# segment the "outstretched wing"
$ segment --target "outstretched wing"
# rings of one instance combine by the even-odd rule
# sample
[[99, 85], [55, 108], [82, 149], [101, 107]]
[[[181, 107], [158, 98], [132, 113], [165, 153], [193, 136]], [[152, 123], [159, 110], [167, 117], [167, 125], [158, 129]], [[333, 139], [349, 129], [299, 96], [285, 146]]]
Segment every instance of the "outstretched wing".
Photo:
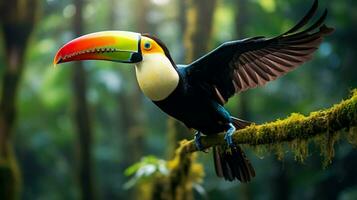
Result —
[[318, 7], [318, 1], [315, 0], [313, 6], [303, 18], [292, 28], [288, 31], [274, 38], [256, 37], [238, 41], [232, 41], [223, 44], [203, 57], [193, 62], [187, 67], [188, 79], [190, 83], [203, 89], [210, 95], [211, 95], [219, 102], [223, 104], [233, 95], [251, 88], [264, 85], [268, 82], [274, 80], [299, 66], [312, 58], [312, 54], [318, 47], [322, 41], [323, 37], [333, 32], [333, 28], [329, 28], [323, 23], [327, 14], [327, 10], [325, 10], [322, 16], [313, 24], [304, 30], [300, 30], [312, 19]]

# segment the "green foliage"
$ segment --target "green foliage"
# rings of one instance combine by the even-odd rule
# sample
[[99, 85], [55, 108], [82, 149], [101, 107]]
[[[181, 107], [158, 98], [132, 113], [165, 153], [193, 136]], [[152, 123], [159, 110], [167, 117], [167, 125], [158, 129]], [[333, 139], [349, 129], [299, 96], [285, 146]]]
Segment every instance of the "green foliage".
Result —
[[266, 11], [270, 13], [274, 12], [276, 8], [276, 5], [275, 0], [260, 0], [258, 1], [260, 5], [261, 7], [262, 5], [262, 8]]
[[148, 182], [153, 181], [154, 181], [154, 178], [162, 178], [163, 176], [167, 176], [169, 173], [169, 169], [167, 168], [167, 164], [165, 160], [159, 159], [153, 155], [149, 156], [142, 157], [140, 161], [132, 165], [125, 170], [124, 174], [127, 176], [133, 176], [126, 184], [125, 182], [124, 188], [129, 189], [133, 187], [135, 185], [144, 181]]
[[202, 165], [196, 162], [196, 154], [186, 154], [183, 148], [187, 142], [186, 140], [182, 140], [180, 145], [176, 150], [174, 157], [170, 160], [166, 161], [159, 159], [154, 156], [147, 156], [142, 158], [140, 162], [136, 163], [125, 170], [125, 176], [133, 176], [124, 186], [127, 190], [134, 186], [144, 193], [139, 197], [146, 200], [153, 199], [192, 199], [192, 192], [188, 192], [194, 189], [203, 196], [206, 192], [201, 185], [204, 174], [204, 170]]

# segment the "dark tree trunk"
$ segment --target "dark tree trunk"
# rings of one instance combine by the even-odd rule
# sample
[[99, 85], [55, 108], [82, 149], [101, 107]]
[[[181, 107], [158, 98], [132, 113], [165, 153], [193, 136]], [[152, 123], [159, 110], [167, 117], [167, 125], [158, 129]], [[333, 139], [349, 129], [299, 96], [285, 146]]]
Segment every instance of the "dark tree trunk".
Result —
[[[179, 12], [187, 17], [185, 23], [182, 22], [182, 18], [179, 18], [181, 26], [185, 32], [183, 36], [185, 53], [185, 61], [188, 63], [202, 55], [207, 51], [211, 37], [213, 17], [216, 0], [188, 0], [186, 6], [180, 1], [179, 6], [182, 12]], [[192, 188], [186, 187], [190, 180], [188, 180], [190, 170], [196, 158], [191, 155], [185, 155], [180, 161], [181, 165], [173, 169], [171, 173], [176, 173], [180, 175], [171, 174], [168, 185], [170, 189], [168, 193], [164, 195], [170, 199], [193, 199], [194, 197]], [[168, 124], [168, 134], [169, 140], [168, 144], [169, 148], [168, 150], [170, 158], [174, 155], [174, 151], [178, 146], [178, 141], [183, 140], [181, 139], [192, 137], [193, 135], [189, 133], [188, 129], [180, 123], [172, 118], [170, 118]], [[188, 27], [183, 27], [184, 24]]]
[[[193, 180], [193, 166], [194, 164], [197, 170], [197, 163], [195, 163], [195, 158], [194, 154], [179, 154], [172, 155], [174, 150], [178, 145], [178, 141], [184, 138], [192, 137], [194, 135], [186, 136], [182, 134], [188, 132], [186, 127], [182, 126], [179, 122], [170, 117], [168, 124], [168, 133], [169, 137], [168, 146], [168, 156], [173, 158], [175, 165], [170, 167], [170, 173], [168, 177], [162, 178], [158, 178], [154, 181], [150, 183], [150, 193], [148, 199], [166, 199], [187, 200], [194, 199], [192, 184]], [[189, 0], [184, 6], [181, 1], [178, 6], [182, 9], [180, 13], [186, 16], [192, 16], [192, 18], [187, 18], [187, 23], [182, 23], [182, 18], [179, 19], [181, 24], [187, 24], [186, 30], [184, 36], [185, 46], [185, 50], [187, 50], [187, 54], [186, 62], [192, 61], [194, 57], [206, 51], [208, 46], [208, 42], [210, 38], [211, 32], [213, 13], [216, 0]], [[212, 8], [202, 13], [201, 8]], [[197, 35], [205, 33], [205, 36], [200, 37]], [[186, 14], [186, 12], [193, 12], [193, 15]], [[195, 43], [201, 43], [197, 45], [197, 47]], [[208, 16], [209, 21], [206, 20]]]
[[[178, 6], [179, 7], [181, 16], [178, 18], [181, 30], [185, 34], [182, 34], [182, 39], [184, 40], [185, 58], [185, 62], [188, 63], [192, 62], [193, 60], [206, 53], [209, 46], [209, 42], [211, 38], [212, 26], [214, 10], [216, 4], [216, 0], [190, 0], [186, 1], [179, 1]], [[184, 125], [171, 118], [170, 118], [168, 123], [169, 143], [168, 155], [172, 158], [174, 151], [178, 146], [178, 141], [192, 136]]]
[[178, 4], [179, 13], [178, 20], [180, 28], [179, 35], [180, 39], [184, 40], [183, 39], [184, 37], [184, 33], [186, 32], [187, 15], [186, 17], [187, 11], [187, 5], [186, 1], [178, 0], [177, 0]]
[[[184, 35], [186, 31], [186, 26], [187, 20], [186, 22], [187, 5], [186, 1], [180, 0], [176, 0], [177, 5], [179, 12], [178, 19], [177, 17], [179, 27], [178, 36], [181, 41], [184, 41]], [[180, 42], [180, 54], [179, 54], [177, 62], [180, 63], [184, 63], [186, 56], [185, 46], [184, 42]]]
[[[178, 146], [180, 140], [186, 139], [193, 136], [191, 135], [189, 130], [184, 126], [184, 125], [173, 118], [169, 117], [167, 124], [167, 143], [166, 154], [169, 159], [173, 157], [175, 155], [175, 151]], [[179, 37], [185, 42], [182, 42], [183, 46], [182, 45], [183, 51], [180, 60], [185, 62], [189, 59], [187, 59], [187, 55], [191, 53], [192, 55], [192, 51], [187, 50], [187, 46], [191, 46], [186, 44], [192, 42], [187, 39], [186, 41], [185, 34], [186, 36], [187, 25], [187, 21], [188, 21], [187, 17], [188, 7], [190, 6], [191, 2], [186, 1], [178, 0], [177, 4], [179, 11], [179, 13], [178, 20], [180, 28], [180, 33]]]
[[149, 16], [148, 15], [150, 7], [150, 1], [148, 1], [136, 0], [136, 6], [138, 10], [137, 13], [136, 18], [137, 28], [136, 28], [139, 33], [150, 33], [150, 29], [151, 30], [147, 19], [148, 19]]
[[6, 65], [3, 69], [2, 87], [1, 91], [2, 91], [0, 102], [0, 196], [6, 199], [15, 199], [19, 198], [21, 179], [19, 168], [15, 156], [12, 143], [12, 136], [17, 114], [16, 107], [17, 95], [24, 66], [25, 54], [29, 38], [33, 30], [36, 21], [36, 17], [39, 7], [39, 2], [36, 0], [21, 1], [17, 0], [5, 1], [0, 3], [0, 8], [1, 24], [4, 38]]
[[[80, 185], [81, 199], [89, 200], [90, 199], [95, 199], [94, 182], [93, 177], [93, 173], [92, 148], [92, 133], [90, 116], [89, 112], [88, 103], [86, 99], [87, 86], [86, 77], [87, 75], [82, 62], [76, 62], [73, 71], [73, 80], [74, 110], [74, 118], [78, 134], [79, 150], [78, 148], [79, 171], [79, 181]], [[76, 7], [76, 13], [74, 17], [74, 23], [73, 21], [75, 35], [79, 36], [83, 34], [83, 29], [82, 8], [84, 4], [82, 0], [75, 0], [74, 3]]]
[[168, 121], [167, 130], [167, 139], [168, 141], [166, 150], [166, 154], [169, 159], [173, 157], [175, 155], [175, 151], [176, 149], [179, 145], [179, 141], [183, 140], [184, 139], [189, 139], [193, 137], [193, 133], [192, 135], [191, 133], [185, 125], [178, 121], [173, 118], [169, 117]]
[[[248, 24], [249, 24], [248, 20], [249, 18], [247, 10], [247, 0], [235, 0], [234, 2], [236, 7], [235, 10], [235, 29], [236, 35], [235, 39], [241, 39], [245, 37], [246, 37], [245, 29], [247, 23]], [[239, 109], [239, 117], [244, 119], [248, 119], [250, 118], [250, 114], [248, 101], [248, 97], [246, 93], [242, 93], [238, 96], [240, 100], [238, 105]]]
[[115, 30], [116, 18], [116, 8], [118, 8], [118, 1], [114, 0], [109, 0], [110, 12], [108, 14], [108, 25], [110, 29]]
[[[121, 141], [120, 144], [120, 152], [123, 154], [121, 162], [121, 169], [123, 172], [126, 168], [134, 163], [139, 161], [143, 154], [145, 148], [145, 144], [144, 140], [145, 136], [145, 132], [143, 112], [144, 108], [143, 101], [143, 96], [139, 88], [136, 88], [135, 91], [128, 91], [124, 89], [118, 94], [118, 110], [120, 122], [118, 123], [119, 127], [119, 132]], [[137, 9], [136, 22], [136, 32], [142, 33], [146, 32], [150, 32], [147, 17], [150, 7], [150, 1], [144, 1], [136, 0], [134, 5]], [[132, 199], [136, 197], [140, 197], [141, 192], [136, 189], [129, 192], [125, 198]], [[128, 84], [136, 84], [135, 76], [122, 76]], [[113, 30], [114, 28], [115, 20], [113, 20], [110, 25]], [[115, 11], [116, 10], [112, 10], [110, 15], [114, 15]], [[114, 5], [112, 9], [115, 9]], [[131, 73], [135, 73], [133, 70]], [[130, 153], [127, 151], [130, 150]], [[119, 72], [125, 73], [121, 71]]]
[[275, 159], [274, 162], [274, 168], [272, 180], [270, 180], [272, 184], [272, 199], [280, 200], [284, 200], [289, 199], [290, 189], [290, 182], [288, 174], [289, 166], [293, 164], [292, 163], [287, 161], [284, 162], [284, 166], [283, 168], [282, 162]]
[[[357, 177], [356, 170], [357, 164], [356, 160], [357, 152], [353, 148], [350, 152], [341, 159], [335, 161], [332, 165], [328, 167], [329, 169], [324, 173], [328, 173], [328, 171], [332, 171], [335, 173], [332, 173], [317, 184], [315, 186], [311, 200], [312, 199], [321, 199], [328, 200], [341, 199], [342, 193], [351, 188], [355, 187], [357, 181]], [[320, 166], [318, 166], [319, 171], [320, 170]]]
[[212, 33], [213, 19], [214, 10], [216, 6], [216, 0], [188, 0], [188, 8], [187, 12], [192, 12], [186, 14], [187, 18], [186, 25], [185, 38], [185, 45], [187, 53], [186, 58], [186, 62], [190, 62], [205, 54], [209, 46]]
[[[248, 21], [247, 0], [236, 0], [234, 1], [235, 5], [235, 29], [236, 35], [235, 39], [240, 39], [246, 36], [245, 29], [247, 23], [248, 25], [247, 19]], [[239, 108], [238, 117], [240, 118], [249, 120], [250, 118], [249, 104], [248, 101], [249, 99], [246, 93], [241, 93], [239, 96], [238, 110]], [[243, 184], [241, 185], [240, 186], [240, 190], [241, 198], [245, 200], [249, 200], [252, 199], [252, 195], [250, 190], [251, 190], [248, 184]]]
[[[287, 175], [284, 171], [281, 170], [281, 163], [278, 161], [274, 161], [276, 168], [276, 173], [275, 173], [272, 181], [273, 195], [274, 199], [288, 199], [289, 189], [289, 183]], [[235, 17], [236, 25], [235, 32], [236, 30], [236, 39], [243, 39], [246, 35], [245, 30], [246, 24], [250, 24], [249, 21], [250, 18], [248, 10], [248, 0], [235, 0], [236, 8], [236, 13]], [[249, 108], [249, 95], [246, 93], [241, 93], [239, 96], [239, 105], [238, 103], [239, 110], [238, 117], [247, 120], [251, 120], [251, 116]], [[242, 185], [241, 190], [242, 197], [247, 200], [252, 199], [252, 196], [249, 185]]]
[[[134, 92], [129, 92], [124, 90], [119, 96], [120, 107], [121, 113], [121, 119], [124, 120], [120, 123], [122, 126], [122, 137], [125, 139], [123, 143], [123, 148], [124, 152], [128, 149], [132, 149], [131, 154], [125, 156], [126, 160], [124, 163], [126, 163], [126, 167], [135, 162], [139, 160], [142, 155], [143, 150], [144, 146], [144, 135], [143, 119], [141, 114], [143, 109], [143, 96], [138, 87]], [[136, 19], [137, 28], [137, 32], [144, 32], [148, 31], [148, 27], [147, 15], [149, 11], [149, 1], [137, 1], [136, 4], [140, 4], [137, 18]], [[136, 80], [129, 80], [133, 83], [134, 81], [136, 85]], [[131, 76], [130, 78], [135, 78], [135, 76]]]

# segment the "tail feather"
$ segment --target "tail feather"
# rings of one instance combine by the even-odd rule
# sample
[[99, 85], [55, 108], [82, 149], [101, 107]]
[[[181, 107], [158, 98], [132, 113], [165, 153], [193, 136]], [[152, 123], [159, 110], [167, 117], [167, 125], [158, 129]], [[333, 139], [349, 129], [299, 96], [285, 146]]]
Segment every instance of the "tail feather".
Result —
[[214, 148], [213, 146], [213, 153], [214, 163], [216, 174], [219, 177], [224, 177], [224, 172], [221, 160], [221, 153], [219, 149], [219, 146], [215, 146]]
[[[236, 179], [244, 183], [249, 182], [255, 175], [255, 171], [249, 160], [247, 159], [245, 154], [242, 149], [238, 146], [234, 148], [225, 149], [225, 146], [217, 146], [213, 148], [213, 153], [215, 169], [216, 173], [218, 177], [224, 177], [225, 180], [232, 181]], [[232, 117], [231, 117], [233, 125], [238, 129], [241, 129], [251, 124], [251, 122]]]
[[245, 154], [239, 146], [229, 149], [224, 149], [220, 146], [213, 147], [213, 151], [215, 168], [217, 176], [222, 177], [226, 180], [230, 181], [234, 181], [236, 179], [244, 183], [249, 182], [255, 175], [255, 171], [249, 160], [246, 158]]

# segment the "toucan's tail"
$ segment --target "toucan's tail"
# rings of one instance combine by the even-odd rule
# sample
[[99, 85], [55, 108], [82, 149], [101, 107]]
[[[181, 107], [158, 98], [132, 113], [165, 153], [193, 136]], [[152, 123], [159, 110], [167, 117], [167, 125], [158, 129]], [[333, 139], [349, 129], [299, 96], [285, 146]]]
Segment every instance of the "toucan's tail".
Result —
[[[217, 146], [213, 148], [213, 153], [215, 169], [217, 176], [223, 177], [227, 180], [232, 181], [236, 179], [244, 183], [249, 182], [255, 175], [255, 171], [249, 160], [247, 159], [245, 154], [239, 145], [233, 148], [228, 148], [225, 146]], [[246, 121], [236, 118], [231, 117], [232, 122], [237, 129], [241, 129], [251, 124], [251, 122]]]

